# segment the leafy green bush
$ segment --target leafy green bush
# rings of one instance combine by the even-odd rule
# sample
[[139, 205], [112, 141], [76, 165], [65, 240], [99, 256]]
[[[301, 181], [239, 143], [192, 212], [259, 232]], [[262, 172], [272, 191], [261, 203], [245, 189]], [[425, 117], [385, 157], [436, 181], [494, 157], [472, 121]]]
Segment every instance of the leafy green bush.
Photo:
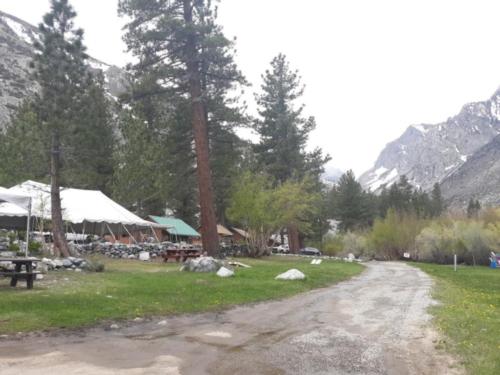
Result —
[[452, 228], [436, 224], [423, 229], [421, 233], [416, 237], [417, 260], [446, 264], [453, 262], [453, 256], [457, 251], [460, 242], [457, 238], [453, 229]]
[[329, 235], [324, 238], [323, 242], [320, 247], [323, 253], [324, 254], [330, 256], [336, 256], [340, 254], [344, 249], [343, 236], [341, 235]]
[[424, 261], [442, 264], [452, 264], [455, 253], [460, 263], [489, 265], [489, 261], [490, 253], [497, 251], [500, 244], [500, 223], [491, 223], [487, 225], [484, 221], [470, 220], [457, 220], [453, 221], [435, 223], [423, 229], [416, 239], [418, 259]]
[[86, 271], [91, 272], [104, 272], [105, 268], [105, 264], [103, 262], [94, 259], [92, 260], [87, 259], [85, 262], [86, 263], [85, 267], [81, 267]]
[[29, 244], [29, 253], [34, 256], [40, 256], [42, 253], [42, 245], [40, 242], [32, 241]]
[[389, 260], [400, 259], [403, 255], [406, 251], [415, 257], [416, 249], [415, 241], [417, 236], [427, 224], [426, 220], [419, 219], [414, 215], [398, 213], [391, 209], [384, 219], [377, 219], [369, 236], [369, 247], [373, 248], [376, 258]]
[[365, 254], [367, 250], [367, 242], [366, 238], [362, 235], [358, 233], [351, 232], [347, 232], [343, 237], [343, 254], [346, 255], [351, 252], [354, 256], [358, 257]]

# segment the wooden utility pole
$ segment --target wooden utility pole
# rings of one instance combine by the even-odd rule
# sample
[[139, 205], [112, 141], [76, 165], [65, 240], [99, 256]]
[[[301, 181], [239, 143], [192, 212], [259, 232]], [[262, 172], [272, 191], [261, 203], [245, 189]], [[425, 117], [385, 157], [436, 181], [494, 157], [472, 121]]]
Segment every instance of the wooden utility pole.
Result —
[[188, 83], [192, 109], [192, 124], [195, 143], [195, 147], [197, 164], [197, 172], [199, 192], [199, 199], [201, 214], [201, 232], [203, 248], [209, 255], [214, 256], [218, 255], [219, 247], [219, 240], [217, 230], [217, 221], [214, 206], [214, 198], [209, 157], [209, 152], [208, 129], [201, 85], [200, 66], [200, 58], [196, 43], [195, 29], [193, 23], [193, 7], [192, 0], [183, 0], [183, 6], [184, 20], [191, 32], [187, 37], [186, 48]]

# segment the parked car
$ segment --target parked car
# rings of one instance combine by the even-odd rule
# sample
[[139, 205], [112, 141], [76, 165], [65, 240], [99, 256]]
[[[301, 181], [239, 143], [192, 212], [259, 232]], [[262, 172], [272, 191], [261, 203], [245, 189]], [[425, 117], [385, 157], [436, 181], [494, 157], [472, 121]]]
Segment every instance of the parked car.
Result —
[[320, 256], [322, 255], [321, 251], [316, 248], [310, 247], [306, 247], [302, 249], [299, 252], [300, 255], [316, 256]]
[[283, 254], [287, 254], [291, 251], [289, 251], [289, 246], [287, 245], [278, 245], [280, 246], [275, 246], [272, 248], [272, 252], [275, 253]]

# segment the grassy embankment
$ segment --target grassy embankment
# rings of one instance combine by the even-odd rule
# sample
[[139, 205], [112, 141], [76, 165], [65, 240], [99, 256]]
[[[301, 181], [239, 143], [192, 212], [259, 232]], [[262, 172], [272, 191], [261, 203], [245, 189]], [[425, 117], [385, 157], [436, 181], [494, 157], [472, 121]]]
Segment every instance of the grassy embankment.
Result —
[[[0, 279], [0, 334], [67, 327], [71, 328], [92, 325], [104, 320], [128, 319], [143, 316], [162, 315], [219, 310], [237, 304], [280, 298], [338, 282], [349, 278], [361, 272], [364, 268], [357, 264], [329, 261], [325, 261], [319, 266], [313, 266], [309, 264], [310, 259], [280, 257], [274, 257], [261, 260], [246, 259], [242, 261], [253, 266], [249, 269], [237, 269], [235, 277], [226, 279], [220, 278], [213, 274], [179, 272], [179, 264], [143, 263], [136, 261], [104, 259], [106, 271], [102, 273], [75, 273], [71, 271], [60, 271], [48, 273], [43, 280], [36, 282], [34, 290], [26, 290], [22, 281], [15, 290], [9, 287], [7, 279]], [[274, 276], [291, 268], [297, 268], [306, 274], [306, 280], [289, 282], [274, 280]]]
[[441, 302], [440, 306], [433, 307], [431, 310], [438, 328], [448, 338], [440, 344], [461, 359], [468, 372], [472, 374], [500, 374], [500, 270], [491, 269], [486, 267], [473, 267], [467, 266], [459, 267], [455, 273], [453, 267], [430, 264], [416, 264], [436, 280], [436, 287], [433, 294], [436, 299]]

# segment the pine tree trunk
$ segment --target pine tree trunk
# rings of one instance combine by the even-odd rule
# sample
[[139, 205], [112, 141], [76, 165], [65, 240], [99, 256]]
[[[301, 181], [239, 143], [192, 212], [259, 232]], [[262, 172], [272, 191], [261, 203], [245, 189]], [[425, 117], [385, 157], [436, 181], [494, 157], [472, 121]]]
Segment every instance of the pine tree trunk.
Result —
[[290, 252], [294, 254], [298, 253], [300, 249], [300, 245], [299, 232], [296, 226], [292, 225], [291, 225], [287, 227], [288, 240], [289, 248]]
[[[192, 108], [192, 124], [194, 136], [197, 164], [197, 170], [201, 216], [201, 232], [203, 248], [209, 255], [214, 256], [218, 255], [219, 245], [219, 240], [217, 230], [217, 224], [214, 206], [214, 198], [210, 165], [209, 156], [208, 129], [203, 102], [201, 84], [199, 61], [194, 35], [187, 36], [186, 50], [187, 60], [187, 71], [189, 79], [189, 90], [191, 98]], [[192, 0], [184, 0], [184, 19], [187, 25], [192, 25]]]
[[67, 257], [70, 255], [68, 245], [65, 238], [62, 215], [60, 192], [60, 183], [59, 179], [60, 175], [60, 141], [57, 133], [55, 130], [52, 135], [51, 154], [51, 207], [52, 229], [54, 244], [54, 250], [57, 256]]

